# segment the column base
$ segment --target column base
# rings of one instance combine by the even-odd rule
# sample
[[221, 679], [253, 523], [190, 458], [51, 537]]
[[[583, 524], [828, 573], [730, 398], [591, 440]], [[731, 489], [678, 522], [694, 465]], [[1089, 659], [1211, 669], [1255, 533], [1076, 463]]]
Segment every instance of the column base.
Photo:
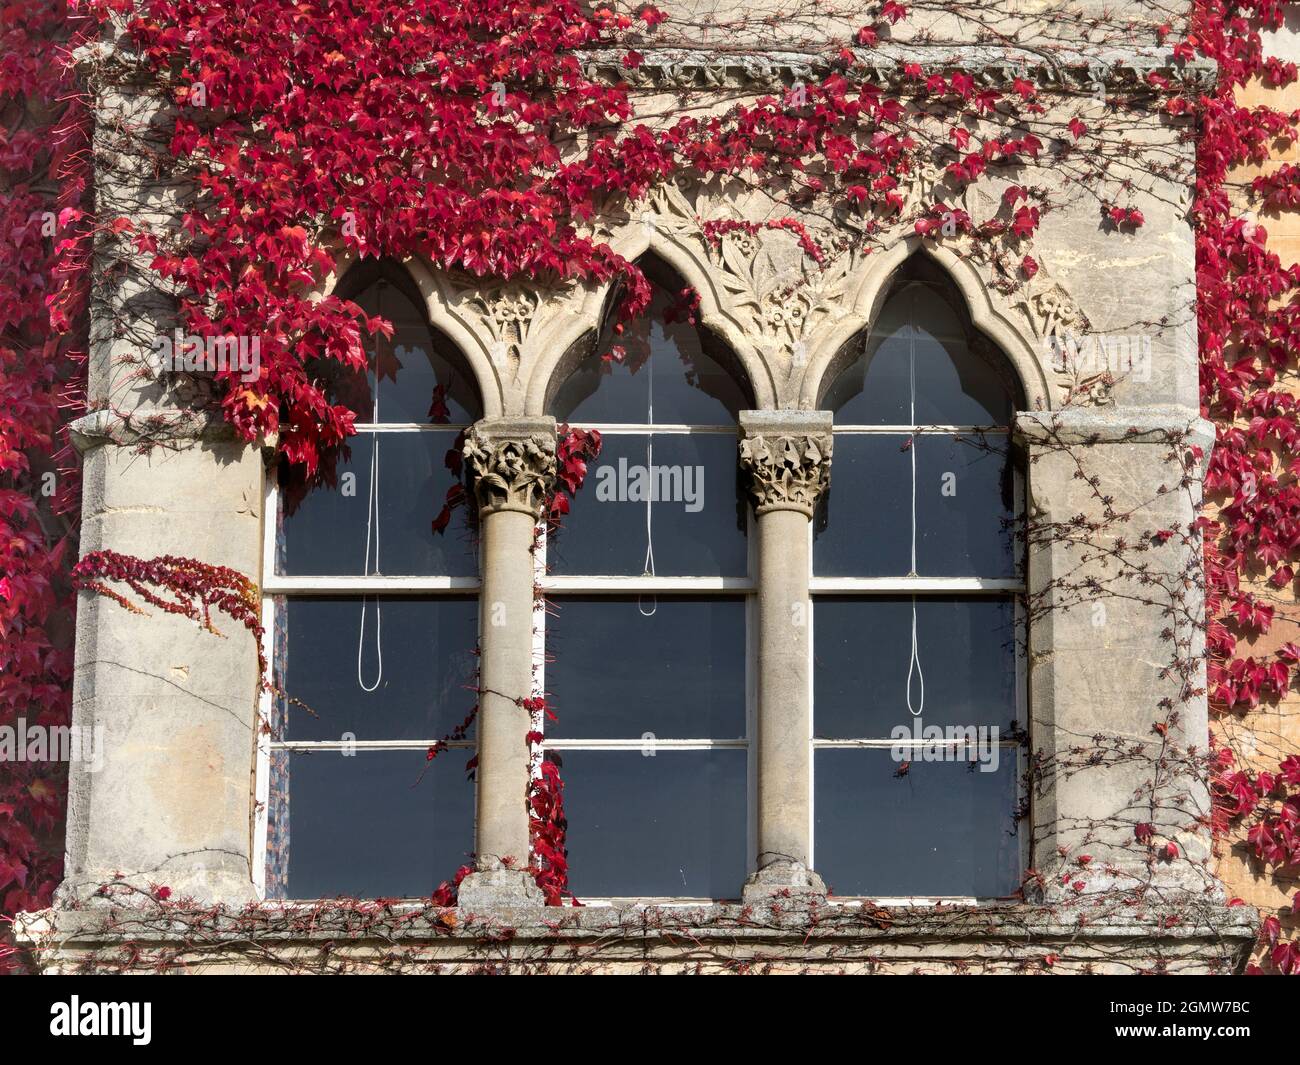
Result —
[[545, 903], [545, 896], [527, 870], [507, 868], [497, 858], [479, 861], [477, 870], [465, 877], [458, 888], [457, 905], [459, 909], [478, 912], [491, 910], [542, 907]]
[[770, 863], [749, 876], [743, 888], [742, 897], [745, 902], [763, 901], [776, 896], [801, 895], [826, 897], [827, 890], [821, 877], [801, 862], [782, 859]]

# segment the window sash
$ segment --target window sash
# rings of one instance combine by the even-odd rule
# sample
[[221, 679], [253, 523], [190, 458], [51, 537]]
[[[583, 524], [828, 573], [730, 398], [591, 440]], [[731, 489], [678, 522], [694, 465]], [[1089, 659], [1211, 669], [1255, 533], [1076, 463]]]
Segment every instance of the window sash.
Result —
[[[707, 578], [547, 577], [547, 532], [544, 519], [534, 555], [534, 578], [544, 593], [535, 603], [533, 658], [537, 689], [546, 691], [546, 654], [547, 604], [551, 598], [562, 600], [566, 592], [584, 595], [595, 593], [623, 594], [648, 591], [699, 594], [713, 597], [725, 592], [744, 599], [745, 647], [744, 677], [745, 689], [745, 737], [724, 739], [694, 738], [657, 739], [654, 747], [673, 751], [745, 750], [746, 855], [752, 864], [758, 841], [757, 746], [754, 742], [757, 718], [757, 586], [754, 580], [756, 543], [752, 507], [747, 519], [748, 578]], [[573, 750], [638, 752], [647, 745], [642, 739], [546, 738], [545, 713], [536, 727], [542, 734], [539, 757], [533, 761], [534, 780], [540, 775], [540, 762], [547, 752]], [[645, 901], [649, 896], [605, 897], [583, 897], [584, 905], [608, 905], [629, 899]], [[676, 904], [697, 904], [713, 900], [674, 898]], [[746, 875], [754, 871], [747, 864]]]
[[[1009, 579], [970, 577], [946, 578], [822, 578], [813, 576], [814, 529], [811, 521], [808, 528], [809, 590], [810, 609], [809, 614], [807, 683], [809, 764], [808, 809], [809, 867], [817, 869], [816, 774], [817, 751], [831, 749], [884, 749], [904, 745], [920, 749], [931, 745], [926, 742], [893, 741], [883, 738], [822, 739], [815, 736], [816, 598], [837, 595], [896, 594], [900, 593], [953, 595], [1004, 592], [1013, 598], [1015, 614], [1015, 721], [1021, 730], [1028, 730], [1027, 622], [1023, 595], [1027, 588], [1022, 578]], [[926, 905], [937, 901], [970, 905], [998, 902], [1002, 900], [949, 894], [899, 897], [869, 897], [882, 905]], [[1023, 742], [999, 736], [998, 749], [1016, 751], [1017, 795], [1021, 804], [1033, 799], [1024, 782], [1028, 755]], [[1032, 855], [1032, 815], [1021, 822], [1018, 838], [1021, 870], [1029, 869]], [[1018, 468], [1015, 479], [1015, 514], [1022, 519], [1024, 512], [1024, 477]], [[1024, 573], [1023, 542], [1016, 538], [1016, 562], [1019, 573]], [[857, 896], [842, 896], [835, 901], [851, 905], [861, 901]]]

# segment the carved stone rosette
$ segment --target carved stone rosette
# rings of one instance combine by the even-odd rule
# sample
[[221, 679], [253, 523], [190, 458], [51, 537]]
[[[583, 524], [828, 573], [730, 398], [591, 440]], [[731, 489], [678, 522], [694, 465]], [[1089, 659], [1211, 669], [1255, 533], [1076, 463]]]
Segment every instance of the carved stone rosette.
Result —
[[831, 433], [812, 432], [786, 435], [748, 435], [740, 441], [740, 465], [747, 476], [757, 515], [776, 510], [796, 510], [811, 518], [820, 495], [828, 485], [833, 447]]
[[531, 514], [535, 520], [540, 517], [554, 484], [556, 473], [556, 440], [553, 424], [548, 432], [542, 422], [538, 421], [531, 425], [499, 429], [473, 425], [466, 434], [463, 455], [470, 474], [474, 492], [481, 512], [511, 510]]

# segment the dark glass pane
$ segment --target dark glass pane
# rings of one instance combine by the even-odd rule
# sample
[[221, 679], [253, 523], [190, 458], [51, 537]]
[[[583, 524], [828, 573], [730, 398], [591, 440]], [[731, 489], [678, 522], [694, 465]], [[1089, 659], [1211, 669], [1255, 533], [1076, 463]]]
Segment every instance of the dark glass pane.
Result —
[[[393, 337], [364, 337], [370, 368], [366, 374], [345, 371], [335, 362], [323, 359], [312, 368], [334, 402], [346, 405], [356, 413], [358, 422], [468, 424], [482, 417], [476, 382], [460, 355], [450, 349], [449, 342], [432, 332], [422, 308], [397, 284], [379, 280], [352, 299], [370, 314], [389, 320], [393, 326]], [[378, 418], [375, 414], [374, 382], [379, 375]]]
[[817, 576], [846, 576], [863, 577], [907, 575], [911, 564], [911, 498], [912, 470], [908, 436], [839, 434], [835, 436], [830, 491], [824, 496], [815, 525], [813, 570]]
[[654, 572], [660, 576], [744, 576], [747, 571], [746, 508], [737, 483], [737, 439], [729, 434], [655, 435], [604, 435], [600, 457], [589, 469], [587, 479], [558, 532], [549, 540], [547, 562], [553, 574], [641, 576], [647, 569], [647, 544], [653, 545]]
[[953, 436], [920, 434], [916, 437], [917, 461], [917, 571], [921, 576], [1009, 578], [1015, 575], [1014, 470], [1006, 438], [996, 435]]
[[[889, 739], [897, 726], [911, 727], [915, 719], [930, 725], [966, 724], [996, 726], [1006, 732], [1016, 717], [1016, 635], [1014, 602], [1008, 598], [916, 596], [917, 666], [912, 665], [912, 597], [856, 597], [818, 596], [814, 602], [814, 724], [816, 737], [835, 739]], [[911, 707], [921, 712], [915, 716], [908, 707], [908, 672], [912, 672]]]
[[350, 758], [334, 752], [290, 753], [288, 760], [288, 898], [302, 899], [337, 897], [428, 897], [441, 881], [451, 879], [473, 849], [474, 787], [464, 773], [465, 752], [451, 751], [428, 763], [423, 751], [360, 751]]
[[459, 435], [455, 431], [362, 433], [350, 439], [351, 460], [339, 463], [337, 483], [314, 488], [283, 521], [283, 545], [279, 552], [280, 572], [292, 575], [359, 575], [365, 572], [369, 497], [373, 448], [379, 448], [378, 523], [371, 531], [369, 572], [397, 576], [424, 575], [477, 576], [477, 550], [473, 532], [473, 509], [463, 504], [453, 512], [451, 523], [443, 532], [433, 532], [432, 523], [456, 479], [446, 466], [446, 457]]
[[745, 734], [746, 650], [745, 600], [738, 598], [716, 600], [676, 597], [555, 597], [553, 614], [548, 617], [546, 684], [559, 720], [546, 725], [551, 737], [637, 739], [649, 733], [661, 738], [742, 738]]
[[825, 749], [815, 752], [815, 865], [834, 895], [883, 897], [948, 895], [986, 897], [1005, 897], [1020, 887], [1020, 848], [1016, 818], [1019, 770], [1014, 750], [1000, 749], [996, 771], [983, 772], [966, 762], [912, 760], [904, 776], [890, 749]]
[[[348, 731], [358, 740], [396, 739], [436, 740], [445, 736], [463, 720], [476, 701], [478, 600], [471, 598], [399, 598], [375, 597], [286, 598], [284, 657], [279, 664], [286, 695], [307, 705], [287, 704], [288, 725], [281, 739], [340, 741]], [[358, 645], [361, 649], [360, 681], [376, 690], [366, 692], [358, 678]]]
[[916, 496], [916, 571], [919, 576], [1006, 578], [1015, 577], [1014, 466], [1006, 439], [997, 434], [956, 437], [948, 434], [876, 435], [836, 434], [830, 491], [825, 496], [815, 525], [814, 571], [817, 576], [875, 577], [908, 575], [912, 564], [912, 477], [915, 458]]
[[661, 750], [650, 758], [638, 752], [580, 751], [560, 751], [568, 832], [567, 839], [571, 888], [578, 897], [676, 896], [738, 899], [747, 870], [746, 752], [742, 750], [683, 751]]
[[870, 424], [897, 425], [924, 424], [992, 426], [1009, 424], [1014, 405], [1005, 370], [996, 367], [970, 347], [959, 294], [922, 282], [910, 282], [889, 297], [865, 343], [861, 356], [837, 377], [824, 401], [825, 408], [834, 411], [837, 425]]
[[[667, 324], [663, 318], [671, 300], [658, 289], [647, 315], [627, 325], [621, 337], [607, 331], [598, 343], [597, 354], [584, 361], [564, 383], [551, 404], [551, 412], [560, 422], [590, 422], [722, 425], [735, 423], [739, 411], [750, 406], [747, 395], [731, 373], [703, 350], [695, 327], [683, 322]], [[615, 345], [621, 345], [627, 354], [622, 362], [602, 358]]]

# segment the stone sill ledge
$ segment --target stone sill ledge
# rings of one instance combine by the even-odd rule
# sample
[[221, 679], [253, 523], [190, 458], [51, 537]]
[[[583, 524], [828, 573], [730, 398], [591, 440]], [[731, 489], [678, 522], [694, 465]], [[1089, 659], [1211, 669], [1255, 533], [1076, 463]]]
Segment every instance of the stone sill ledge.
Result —
[[756, 904], [719, 903], [701, 904], [634, 903], [563, 908], [503, 909], [482, 914], [412, 902], [260, 903], [244, 909], [170, 904], [153, 907], [96, 905], [80, 909], [51, 909], [18, 915], [14, 925], [18, 942], [30, 947], [65, 950], [128, 942], [162, 944], [196, 939], [191, 923], [202, 916], [206, 945], [235, 940], [284, 943], [448, 940], [472, 942], [617, 940], [648, 941], [684, 937], [700, 941], [805, 941], [905, 942], [980, 941], [1047, 943], [1055, 941], [1213, 941], [1240, 947], [1255, 941], [1259, 919], [1255, 909], [1190, 898], [1138, 906], [988, 904], [884, 908], [873, 903], [778, 897]]

